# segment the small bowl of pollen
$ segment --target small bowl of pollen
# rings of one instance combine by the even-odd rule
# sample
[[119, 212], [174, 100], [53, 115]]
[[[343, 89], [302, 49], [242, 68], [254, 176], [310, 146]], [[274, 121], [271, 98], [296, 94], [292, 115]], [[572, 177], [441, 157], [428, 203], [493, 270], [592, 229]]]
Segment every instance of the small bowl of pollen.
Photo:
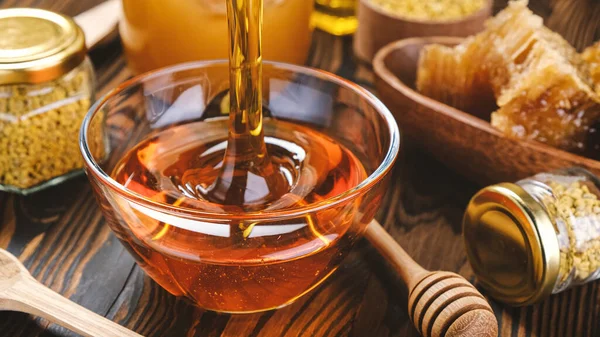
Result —
[[371, 63], [376, 52], [386, 45], [394, 41], [411, 37], [450, 36], [465, 37], [477, 33], [483, 29], [485, 21], [492, 15], [492, 0], [360, 0], [357, 11], [359, 26], [355, 35], [354, 44], [354, 53], [360, 60]]

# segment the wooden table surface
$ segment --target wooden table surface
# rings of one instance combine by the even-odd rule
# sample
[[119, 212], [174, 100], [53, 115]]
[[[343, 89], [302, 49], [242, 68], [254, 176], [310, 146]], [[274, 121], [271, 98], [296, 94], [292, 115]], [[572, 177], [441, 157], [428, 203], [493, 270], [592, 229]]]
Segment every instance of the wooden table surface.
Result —
[[[18, 257], [38, 280], [72, 300], [133, 330], [149, 336], [417, 336], [406, 315], [407, 293], [403, 284], [365, 240], [361, 241], [335, 274], [315, 290], [286, 308], [261, 314], [233, 316], [204, 311], [194, 307], [164, 291], [137, 266], [106, 225], [86, 179], [82, 176], [57, 187], [28, 197], [0, 193], [0, 247], [6, 248]], [[470, 197], [479, 187], [446, 168], [411, 144], [405, 144], [378, 218], [407, 251], [426, 268], [456, 271], [473, 281], [473, 275], [465, 256], [460, 230], [462, 213]], [[600, 282], [593, 283], [553, 296], [538, 305], [522, 308], [513, 308], [492, 303], [500, 325], [500, 336], [600, 336], [599, 303]], [[532, 0], [530, 6], [535, 12], [545, 17], [547, 24], [581, 49], [600, 37], [600, 0]], [[351, 37], [337, 38], [316, 31], [309, 64], [333, 72], [367, 86], [372, 82], [372, 72], [352, 60]], [[97, 70], [100, 94], [130, 76], [117, 39], [102, 48], [92, 51], [91, 55]], [[75, 334], [40, 319], [19, 313], [0, 312], [0, 336], [71, 336]], [[0, 7], [38, 7], [75, 15], [97, 4], [103, 0], [0, 0]], [[504, 6], [506, 2], [497, 2], [496, 10]]]

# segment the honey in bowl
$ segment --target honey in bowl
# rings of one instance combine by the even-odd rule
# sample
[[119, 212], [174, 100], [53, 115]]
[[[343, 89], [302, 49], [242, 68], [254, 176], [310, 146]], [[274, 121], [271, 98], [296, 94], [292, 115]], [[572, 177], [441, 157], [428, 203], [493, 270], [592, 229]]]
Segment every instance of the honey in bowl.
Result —
[[[256, 235], [253, 223], [244, 221], [244, 214], [249, 211], [282, 210], [321, 201], [354, 187], [367, 177], [360, 162], [350, 151], [323, 134], [301, 126], [279, 121], [271, 121], [268, 126], [272, 130], [270, 142], [265, 143], [262, 117], [261, 0], [228, 1], [230, 41], [230, 117], [227, 123], [192, 123], [162, 131], [133, 148], [117, 165], [113, 174], [114, 179], [125, 187], [150, 199], [175, 206], [238, 215], [240, 219], [238, 226], [232, 226], [226, 238], [187, 231], [163, 222], [152, 221], [139, 231], [133, 230], [130, 242], [141, 250], [157, 251], [146, 262], [156, 269], [163, 271], [165, 265], [172, 273], [158, 281], [166, 285], [178, 285], [171, 291], [185, 293], [201, 306], [218, 311], [251, 311], [277, 307], [311, 288], [323, 274], [331, 272], [330, 263], [349, 246], [340, 239], [346, 226], [331, 230], [326, 226], [344, 215], [336, 213], [317, 217], [309, 214], [290, 225], [305, 228], [284, 241], [278, 237]], [[209, 127], [228, 131], [228, 139], [206, 137]], [[197, 258], [200, 252], [216, 255], [211, 258]], [[279, 262], [291, 258], [295, 260], [283, 264]], [[206, 111], [210, 116], [220, 112]], [[306, 270], [318, 271], [307, 275]]]
[[[130, 151], [116, 168], [114, 178], [129, 189], [157, 202], [201, 210], [210, 210], [239, 217], [223, 227], [223, 235], [199, 232], [178, 227], [166, 221], [151, 219], [141, 220], [125, 238], [149, 269], [154, 271], [154, 279], [174, 294], [187, 296], [200, 306], [218, 311], [234, 312], [263, 310], [278, 307], [312, 288], [335, 268], [350, 247], [361, 228], [354, 223], [357, 209], [356, 201], [338, 209], [306, 215], [289, 220], [262, 222], [260, 227], [252, 220], [244, 220], [246, 207], [276, 210], [293, 210], [304, 205], [319, 202], [355, 187], [366, 178], [366, 172], [359, 160], [346, 148], [318, 132], [292, 123], [272, 120], [264, 124], [272, 140], [266, 143], [272, 162], [283, 162], [290, 175], [290, 183], [269, 186], [271, 192], [294, 185], [293, 189], [274, 201], [254, 202], [253, 188], [264, 188], [262, 184], [253, 187], [251, 178], [245, 189], [235, 185], [227, 194], [227, 204], [202, 200], [191, 191], [179, 192], [189, 187], [181, 183], [181, 172], [189, 171], [190, 164], [199, 161], [208, 172], [202, 175], [202, 179], [216, 181], [223, 163], [225, 143], [222, 138], [209, 141], [201, 136], [215, 130], [226, 131], [227, 121], [221, 120], [217, 122], [198, 122], [168, 129], [141, 143]], [[133, 210], [136, 214], [132, 222], [143, 218], [145, 210]], [[242, 197], [249, 195], [251, 202]]]
[[[121, 86], [97, 103], [83, 123], [81, 143], [88, 174], [110, 226], [148, 274], [172, 294], [186, 297], [200, 307], [221, 312], [252, 312], [276, 308], [290, 303], [316, 286], [335, 270], [374, 215], [382, 197], [384, 182], [398, 151], [398, 130], [389, 112], [369, 92], [327, 73], [289, 65], [262, 65], [260, 42], [261, 0], [232, 0], [228, 5], [231, 45], [229, 68], [222, 62], [207, 62], [182, 65], [138, 77]], [[95, 146], [88, 138], [89, 126], [104, 115], [106, 119], [108, 136], [112, 149], [109, 160], [99, 165], [92, 154]], [[222, 114], [225, 110], [231, 111], [228, 118]]]

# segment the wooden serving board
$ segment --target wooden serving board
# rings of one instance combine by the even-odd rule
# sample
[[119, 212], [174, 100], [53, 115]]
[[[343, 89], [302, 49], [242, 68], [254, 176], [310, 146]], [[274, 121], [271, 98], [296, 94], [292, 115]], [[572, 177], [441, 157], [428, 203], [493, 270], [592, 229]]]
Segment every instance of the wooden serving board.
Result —
[[[27, 198], [0, 192], [0, 247], [6, 248], [18, 257], [38, 280], [80, 304], [144, 335], [176, 337], [181, 336], [255, 336], [369, 336], [418, 336], [408, 319], [406, 311], [407, 295], [403, 284], [366, 241], [362, 241], [334, 275], [324, 284], [291, 306], [268, 313], [244, 316], [221, 315], [200, 310], [167, 293], [145, 275], [107, 227], [93, 196], [84, 176]], [[412, 144], [404, 144], [403, 152], [389, 185], [389, 191], [378, 214], [378, 219], [415, 260], [430, 270], [441, 269], [455, 271], [473, 281], [472, 272], [466, 260], [460, 232], [462, 214], [467, 202], [479, 187], [449, 170]], [[491, 303], [500, 324], [500, 336], [600, 336], [600, 282], [594, 282], [553, 297], [537, 305], [524, 308], [513, 308]], [[531, 9], [547, 18], [547, 23], [581, 49], [600, 37], [600, 2], [589, 0], [531, 0]], [[368, 87], [373, 82], [372, 71], [352, 61], [352, 37], [338, 38], [315, 32], [309, 65], [334, 72]], [[97, 70], [100, 94], [129, 77], [118, 40], [91, 52]], [[0, 311], [0, 336], [74, 336], [71, 332], [24, 314]], [[75, 15], [98, 4], [102, 0], [0, 0], [0, 7], [40, 7]], [[496, 10], [506, 3], [496, 2]]]

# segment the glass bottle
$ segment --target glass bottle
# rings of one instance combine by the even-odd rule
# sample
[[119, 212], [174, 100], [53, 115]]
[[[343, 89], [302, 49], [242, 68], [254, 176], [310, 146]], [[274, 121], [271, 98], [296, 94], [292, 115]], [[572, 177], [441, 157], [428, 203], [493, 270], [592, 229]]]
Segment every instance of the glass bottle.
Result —
[[356, 15], [357, 0], [315, 0], [315, 12], [314, 12], [311, 20], [313, 25], [317, 28], [331, 34], [340, 36], [353, 34], [356, 30], [358, 26], [358, 21]]

